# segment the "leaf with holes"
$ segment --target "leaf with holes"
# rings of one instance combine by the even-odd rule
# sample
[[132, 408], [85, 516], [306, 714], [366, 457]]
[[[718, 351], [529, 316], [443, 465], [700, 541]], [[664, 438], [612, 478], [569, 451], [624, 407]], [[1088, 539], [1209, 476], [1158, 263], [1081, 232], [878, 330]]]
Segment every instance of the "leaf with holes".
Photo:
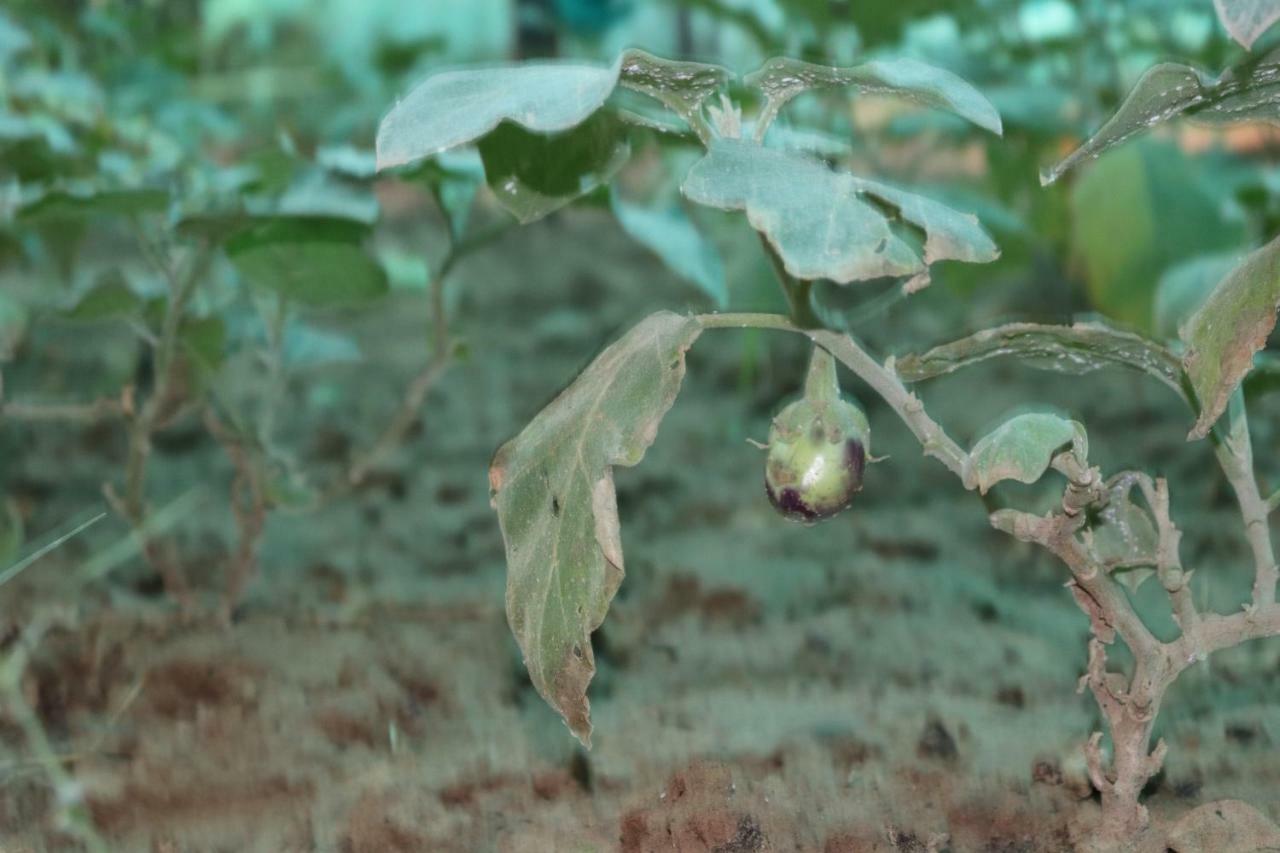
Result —
[[967, 482], [978, 487], [983, 495], [997, 483], [1008, 480], [1029, 484], [1037, 482], [1049, 467], [1055, 455], [1064, 448], [1071, 447], [1082, 461], [1087, 455], [1087, 441], [1083, 426], [1077, 422], [1049, 413], [1036, 412], [1017, 415], [1007, 420], [974, 445], [965, 476]]
[[[972, 215], [960, 213], [932, 200], [890, 186], [832, 170], [805, 155], [768, 148], [740, 139], [717, 140], [687, 174], [681, 190], [693, 202], [728, 210], [744, 210], [751, 225], [766, 236], [790, 274], [802, 280], [827, 279], [840, 283], [897, 276], [922, 276], [933, 262], [947, 260], [986, 262], [998, 257], [999, 251]], [[912, 228], [924, 233], [923, 252], [918, 252], [908, 237]]]
[[1214, 78], [1196, 68], [1178, 63], [1161, 63], [1147, 70], [1135, 85], [1113, 116], [1088, 140], [1042, 176], [1042, 184], [1052, 183], [1073, 167], [1159, 124], [1181, 115], [1206, 123], [1215, 124], [1259, 120], [1280, 121], [1280, 50], [1275, 50], [1259, 58], [1251, 56]]
[[1122, 366], [1141, 371], [1159, 380], [1188, 401], [1185, 375], [1179, 359], [1162, 344], [1135, 333], [1114, 328], [1099, 321], [1066, 326], [1015, 323], [984, 330], [962, 339], [938, 346], [923, 354], [902, 356], [895, 361], [895, 367], [901, 378], [907, 381], [928, 380], [996, 357], [1012, 356], [1028, 366], [1070, 374], [1082, 374], [1110, 366]]
[[878, 60], [847, 68], [824, 66], [784, 57], [769, 59], [761, 68], [745, 77], [744, 82], [764, 94], [766, 102], [757, 126], [766, 127], [785, 104], [807, 90], [851, 87], [862, 93], [898, 97], [929, 107], [946, 110], [996, 134], [1002, 134], [1002, 125], [999, 113], [987, 98], [965, 80], [949, 71], [909, 58]]
[[623, 560], [612, 467], [639, 464], [680, 389], [685, 369], [685, 353], [701, 332], [701, 325], [693, 319], [662, 311], [647, 318], [605, 350], [519, 434], [496, 452], [490, 471], [492, 504], [497, 511], [505, 543], [508, 569], [506, 604], [508, 620], [522, 652], [533, 684], [546, 701], [560, 713], [576, 737], [589, 746], [591, 727], [586, 689], [596, 669], [589, 635], [601, 624], [623, 576]]
[[1276, 312], [1280, 304], [1280, 237], [1251, 254], [1217, 285], [1203, 304], [1184, 324], [1181, 336], [1188, 349], [1183, 362], [1193, 388], [1202, 404], [1200, 413], [1188, 437], [1192, 439], [1204, 438], [1225, 410], [1232, 394], [1252, 367], [1254, 355], [1263, 348], [1276, 322]]

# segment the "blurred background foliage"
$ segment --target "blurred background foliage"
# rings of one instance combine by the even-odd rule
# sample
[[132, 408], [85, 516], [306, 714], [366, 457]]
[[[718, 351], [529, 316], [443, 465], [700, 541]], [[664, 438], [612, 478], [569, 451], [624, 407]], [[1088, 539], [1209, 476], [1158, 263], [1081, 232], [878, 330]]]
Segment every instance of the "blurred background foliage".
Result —
[[[538, 57], [611, 59], [629, 45], [665, 56], [712, 61], [744, 74], [772, 55], [787, 54], [826, 64], [847, 64], [878, 55], [913, 56], [963, 75], [993, 100], [1005, 120], [1005, 138], [988, 137], [949, 115], [841, 95], [808, 95], [790, 110], [778, 135], [871, 174], [918, 186], [979, 215], [1005, 252], [996, 266], [942, 269], [937, 277], [952, 295], [1011, 314], [1063, 315], [1090, 309], [1151, 332], [1159, 283], [1186, 262], [1247, 249], [1275, 230], [1280, 175], [1270, 163], [1275, 133], [1255, 126], [1214, 133], [1179, 126], [1114, 153], [1047, 190], [1035, 177], [1105, 119], [1144, 69], [1162, 59], [1178, 59], [1216, 72], [1242, 53], [1223, 33], [1207, 0], [984, 0], [961, 4], [930, 0], [861, 4], [831, 0], [473, 0], [465, 4], [384, 0], [206, 0], [202, 2], [15, 2], [0, 17], [0, 214], [4, 258], [54, 269], [79, 293], [101, 272], [68, 259], [95, 229], [95, 216], [18, 217], [18, 210], [51, 192], [158, 189], [171, 222], [187, 214], [236, 209], [329, 213], [372, 223], [382, 216], [367, 155], [377, 121], [396, 97], [432, 69], [459, 63]], [[654, 132], [618, 179], [629, 195], [670, 206], [677, 202], [676, 181], [694, 154], [687, 140]], [[746, 235], [699, 211], [728, 259], [729, 305], [760, 308], [775, 299], [766, 267]], [[414, 258], [384, 250], [381, 261], [397, 284], [422, 279]], [[146, 297], [149, 284], [128, 273], [128, 287]], [[116, 204], [143, 204], [145, 199], [120, 197]]]

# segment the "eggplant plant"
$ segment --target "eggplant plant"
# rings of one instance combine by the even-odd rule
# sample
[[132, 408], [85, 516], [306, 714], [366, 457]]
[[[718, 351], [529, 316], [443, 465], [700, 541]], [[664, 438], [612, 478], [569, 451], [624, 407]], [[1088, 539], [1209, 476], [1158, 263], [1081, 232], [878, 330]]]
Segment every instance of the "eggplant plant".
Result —
[[[1063, 325], [1016, 324], [990, 329], [919, 355], [880, 359], [849, 333], [822, 327], [814, 313], [815, 283], [852, 289], [888, 279], [905, 296], [929, 285], [931, 265], [941, 261], [990, 262], [999, 252], [976, 218], [889, 183], [831, 168], [820, 156], [771, 145], [770, 128], [790, 100], [807, 91], [843, 87], [944, 109], [998, 135], [1001, 118], [980, 92], [949, 72], [911, 60], [877, 61], [842, 69], [777, 58], [740, 80], [715, 65], [668, 61], [631, 49], [610, 65], [543, 63], [444, 71], [420, 83], [382, 120], [377, 141], [379, 167], [397, 167], [475, 144], [488, 165], [500, 139], [532, 141], [537, 156], [511, 158], [494, 188], [513, 210], [543, 210], [598, 187], [625, 154], [629, 126], [672, 125], [635, 105], [635, 92], [659, 102], [704, 149], [680, 183], [688, 203], [743, 213], [765, 246], [791, 314], [655, 312], [611, 344], [494, 456], [488, 479], [508, 558], [506, 613], [534, 687], [585, 746], [592, 734], [587, 688], [596, 670], [590, 634], [601, 625], [625, 573], [613, 469], [639, 464], [681, 388], [687, 351], [709, 330], [762, 329], [803, 336], [813, 345], [802, 397], [781, 409], [771, 432], [762, 490], [784, 516], [812, 525], [854, 503], [870, 454], [870, 430], [860, 409], [839, 391], [837, 364], [890, 407], [928, 455], [950, 470], [961, 489], [985, 493], [1001, 481], [1033, 483], [1053, 473], [1063, 482], [1059, 507], [1043, 516], [1008, 506], [990, 514], [993, 527], [1058, 556], [1069, 572], [1068, 589], [1089, 621], [1088, 667], [1080, 682], [1093, 693], [1109, 732], [1109, 750], [1098, 731], [1082, 744], [1089, 777], [1100, 796], [1100, 810], [1083, 812], [1075, 833], [1081, 850], [1163, 850], [1213, 817], [1201, 807], [1170, 827], [1154, 827], [1141, 800], [1142, 788], [1161, 768], [1167, 746], [1149, 743], [1165, 692], [1177, 677], [1218, 650], [1280, 633], [1276, 561], [1267, 517], [1278, 501], [1259, 492], [1241, 384], [1273, 326], [1280, 297], [1280, 240], [1257, 251], [1220, 282], [1182, 325], [1179, 340], [1164, 342], [1098, 322]], [[1024, 412], [968, 443], [954, 439], [907, 386], [999, 355], [1069, 373], [1122, 365], [1156, 379], [1188, 403], [1191, 440], [1209, 439], [1236, 498], [1257, 569], [1252, 599], [1233, 614], [1202, 613], [1193, 601], [1165, 479], [1139, 471], [1104, 472], [1091, 462], [1086, 425], [1045, 409]], [[1260, 107], [1238, 75], [1213, 80], [1189, 69], [1161, 66], [1148, 75], [1117, 116], [1049, 177], [1158, 120], [1192, 108], [1209, 119], [1275, 109], [1273, 98]], [[1180, 635], [1162, 641], [1140, 617], [1126, 590], [1150, 576], [1165, 590]], [[1249, 821], [1266, 821], [1241, 803], [1218, 803], [1211, 813]], [[1119, 640], [1135, 661], [1126, 673], [1108, 667], [1108, 649]], [[1248, 71], [1259, 85], [1273, 86], [1275, 62], [1265, 57]], [[545, 190], [549, 174], [560, 192]]]

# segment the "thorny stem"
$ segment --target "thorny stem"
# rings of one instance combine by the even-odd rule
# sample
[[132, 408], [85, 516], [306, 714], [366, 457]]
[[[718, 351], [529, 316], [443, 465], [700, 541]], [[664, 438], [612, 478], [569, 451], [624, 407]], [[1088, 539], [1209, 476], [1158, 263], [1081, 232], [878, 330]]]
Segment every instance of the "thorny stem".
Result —
[[[991, 516], [993, 525], [1016, 538], [1038, 544], [1060, 558], [1073, 574], [1068, 586], [1091, 622], [1089, 665], [1080, 685], [1090, 689], [1110, 728], [1114, 752], [1108, 772], [1101, 748], [1102, 732], [1093, 733], [1084, 748], [1090, 779], [1102, 795], [1103, 817], [1096, 841], [1105, 848], [1124, 849], [1149, 827], [1149, 816], [1139, 800], [1144, 784], [1162, 768], [1167, 747], [1162, 739], [1151, 751], [1149, 738], [1166, 691], [1183, 671], [1213, 652], [1254, 639], [1280, 635], [1280, 604], [1276, 603], [1277, 568], [1267, 518], [1271, 503], [1261, 497], [1253, 472], [1252, 450], [1242, 405], [1233, 406], [1230, 428], [1218, 446], [1219, 461], [1237, 497], [1255, 562], [1254, 600], [1242, 611], [1229, 615], [1198, 613], [1179, 554], [1180, 533], [1170, 518], [1168, 482], [1135, 472], [1120, 474], [1139, 486], [1155, 520], [1159, 540], [1153, 561], [1181, 632], [1173, 642], [1162, 642], [1151, 633], [1121, 588], [1079, 534], [1085, 528], [1088, 508], [1104, 506], [1111, 492], [1097, 471], [1068, 453], [1059, 454], [1053, 465], [1069, 478], [1061, 510], [1042, 516], [1006, 509]], [[848, 335], [800, 327], [779, 314], [704, 314], [696, 318], [706, 328], [765, 328], [801, 333], [846, 365], [888, 403], [920, 441], [926, 453], [937, 458], [971, 490], [975, 486], [968, 474], [969, 456], [926, 414], [920, 401], [903, 386], [889, 362], [881, 366]], [[1118, 635], [1133, 654], [1135, 664], [1129, 678], [1106, 670], [1106, 647]]]
[[222, 623], [228, 625], [246, 587], [256, 572], [258, 547], [266, 523], [267, 503], [258, 469], [250, 458], [243, 437], [232, 433], [222, 422], [211, 407], [205, 410], [205, 426], [221, 446], [231, 462], [235, 473], [231, 489], [231, 506], [240, 536], [228, 573], [222, 606], [219, 616]]

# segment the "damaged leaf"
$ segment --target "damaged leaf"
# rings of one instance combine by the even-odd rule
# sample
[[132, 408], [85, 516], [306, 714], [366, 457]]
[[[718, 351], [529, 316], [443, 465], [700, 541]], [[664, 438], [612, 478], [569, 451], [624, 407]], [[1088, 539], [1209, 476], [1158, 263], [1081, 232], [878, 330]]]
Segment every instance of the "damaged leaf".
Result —
[[[735, 139], [718, 139], [686, 176], [681, 190], [691, 201], [726, 210], [744, 210], [751, 225], [764, 235], [782, 259], [788, 273], [802, 280], [827, 279], [842, 284], [854, 281], [920, 275], [934, 262], [944, 260], [989, 262], [1000, 252], [972, 215], [954, 211], [941, 203], [880, 183], [834, 171], [807, 156]], [[894, 229], [904, 226], [917, 228], [925, 235], [923, 256]], [[889, 219], [895, 212], [900, 221]]]
[[1188, 439], [1204, 438], [1225, 410], [1232, 394], [1252, 367], [1254, 355], [1264, 347], [1276, 321], [1276, 312], [1280, 304], [1280, 237], [1251, 254], [1217, 285], [1204, 303], [1185, 323], [1180, 336], [1188, 347], [1183, 364], [1202, 407]]
[[679, 391], [685, 368], [685, 353], [702, 331], [696, 319], [662, 311], [647, 318], [605, 350], [517, 436], [497, 450], [490, 471], [492, 501], [502, 528], [508, 567], [506, 613], [536, 690], [562, 716], [578, 740], [589, 746], [591, 729], [586, 689], [595, 671], [590, 635], [601, 624], [624, 573], [612, 466], [635, 466], [642, 458]]

